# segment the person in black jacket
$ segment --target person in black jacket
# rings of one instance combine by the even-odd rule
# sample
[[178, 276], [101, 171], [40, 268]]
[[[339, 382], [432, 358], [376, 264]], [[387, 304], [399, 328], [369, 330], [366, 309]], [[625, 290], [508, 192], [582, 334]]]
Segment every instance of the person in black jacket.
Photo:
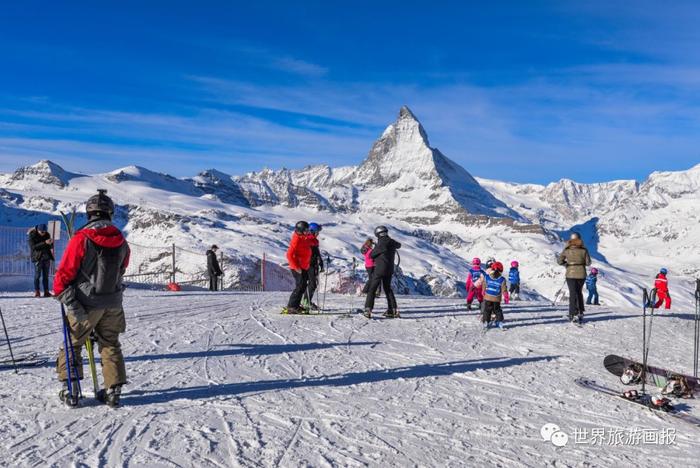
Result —
[[383, 287], [388, 303], [388, 309], [384, 316], [388, 318], [393, 318], [398, 317], [398, 312], [396, 300], [391, 286], [391, 282], [394, 271], [394, 266], [396, 251], [401, 248], [401, 244], [388, 236], [388, 229], [384, 226], [378, 226], [375, 230], [375, 234], [378, 239], [376, 246], [372, 250], [371, 257], [374, 261], [374, 270], [370, 282], [365, 303], [364, 314], [366, 318], [371, 318], [371, 314], [374, 307], [375, 296], [380, 285]]
[[320, 272], [324, 272], [324, 267], [319, 245], [318, 236], [322, 229], [322, 225], [312, 222], [309, 225], [309, 232], [313, 238], [311, 245], [311, 255], [310, 266], [308, 272], [308, 283], [305, 300], [308, 302], [308, 307], [312, 310], [319, 310], [318, 305], [313, 302], [313, 298], [318, 286], [318, 277]]
[[212, 245], [211, 249], [206, 252], [207, 260], [207, 270], [209, 277], [209, 291], [218, 291], [218, 277], [222, 275], [223, 273], [220, 267], [217, 257], [218, 245]]
[[49, 273], [51, 261], [54, 261], [53, 251], [53, 241], [47, 230], [46, 224], [39, 224], [28, 232], [28, 241], [31, 252], [31, 259], [35, 267], [34, 283], [35, 297], [40, 297], [40, 280], [42, 280], [44, 293], [44, 297], [51, 297], [49, 290]]

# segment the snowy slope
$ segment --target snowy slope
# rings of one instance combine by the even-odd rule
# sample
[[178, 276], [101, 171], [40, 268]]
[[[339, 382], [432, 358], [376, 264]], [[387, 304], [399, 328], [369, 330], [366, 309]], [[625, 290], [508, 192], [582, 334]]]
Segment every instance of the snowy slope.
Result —
[[[352, 297], [330, 296], [331, 311], [325, 316], [288, 317], [277, 312], [286, 295], [271, 293], [241, 294], [184, 292], [180, 294], [128, 290], [126, 296], [127, 331], [122, 338], [129, 381], [119, 410], [94, 405], [88, 397], [81, 409], [67, 409], [59, 403], [52, 361], [61, 339], [57, 302], [1, 295], [0, 302], [17, 355], [35, 351], [51, 358], [45, 366], [14, 373], [6, 366], [1, 367], [0, 447], [3, 466], [146, 466], [150, 467], [297, 466], [401, 467], [412, 466], [603, 466], [696, 466], [700, 445], [700, 428], [577, 387], [572, 382], [581, 375], [620, 390], [619, 380], [604, 370], [601, 363], [607, 352], [639, 357], [639, 310], [600, 308], [588, 311], [590, 322], [581, 329], [566, 324], [559, 309], [537, 302], [506, 307], [507, 330], [480, 334], [474, 313], [465, 313], [462, 301], [436, 298], [398, 298], [404, 319], [389, 321], [336, 315], [351, 307]], [[675, 314], [656, 318], [650, 361], [682, 372], [691, 370], [689, 316]], [[635, 430], [674, 431], [673, 445], [608, 443], [614, 432], [627, 437]], [[570, 436], [569, 445], [559, 448], [541, 439], [540, 430], [545, 423], [555, 423]], [[601, 444], [574, 443], [576, 431], [604, 431]], [[691, 412], [700, 412], [698, 400], [682, 400]], [[84, 381], [85, 394], [91, 395], [90, 379]], [[0, 357], [6, 358], [6, 349], [0, 346]]]

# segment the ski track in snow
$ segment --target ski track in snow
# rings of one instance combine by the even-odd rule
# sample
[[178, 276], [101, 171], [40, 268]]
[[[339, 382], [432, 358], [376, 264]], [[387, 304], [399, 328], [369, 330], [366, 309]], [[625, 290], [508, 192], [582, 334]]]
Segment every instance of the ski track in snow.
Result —
[[[4, 369], [0, 389], [4, 409], [0, 414], [0, 466], [187, 466], [218, 467], [241, 466], [659, 466], [696, 466], [700, 445], [700, 428], [575, 387], [574, 378], [585, 376], [617, 389], [623, 386], [601, 366], [604, 355], [612, 353], [634, 357], [640, 356], [641, 319], [639, 311], [590, 308], [584, 328], [571, 327], [562, 317], [565, 308], [545, 303], [516, 302], [504, 308], [508, 330], [481, 331], [476, 311], [467, 312], [462, 299], [399, 297], [403, 319], [392, 320], [342, 315], [358, 300], [342, 296], [329, 297], [337, 313], [289, 317], [278, 313], [287, 296], [282, 293], [172, 293], [130, 290], [125, 305], [128, 328], [122, 339], [129, 379], [120, 409], [113, 410], [92, 401], [89, 378], [82, 383], [87, 397], [80, 409], [66, 409], [58, 400], [53, 360], [61, 339], [57, 302], [35, 298], [0, 297], [16, 356], [32, 352], [52, 356], [47, 364], [15, 373]], [[576, 428], [653, 429], [676, 428], [677, 434], [674, 446], [586, 446], [572, 443], [560, 449], [540, 439], [540, 427], [549, 422], [556, 423], [571, 436]], [[693, 331], [684, 315], [661, 316], [655, 318], [650, 362], [689, 374]], [[700, 410], [695, 400], [683, 400], [690, 410]]]

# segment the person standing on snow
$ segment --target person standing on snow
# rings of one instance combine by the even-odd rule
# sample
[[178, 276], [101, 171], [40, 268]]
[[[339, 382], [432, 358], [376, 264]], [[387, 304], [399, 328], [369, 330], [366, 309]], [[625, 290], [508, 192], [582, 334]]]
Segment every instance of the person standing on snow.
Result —
[[309, 309], [319, 310], [318, 305], [313, 302], [313, 298], [318, 286], [318, 279], [319, 273], [324, 271], [324, 267], [319, 245], [318, 236], [322, 229], [322, 226], [313, 222], [309, 224], [309, 232], [311, 239], [311, 248], [312, 252], [308, 274], [308, 284], [306, 296], [306, 300], [308, 304]]
[[308, 272], [310, 265], [312, 253], [313, 238], [309, 233], [309, 224], [305, 221], [298, 221], [295, 226], [286, 255], [290, 269], [295, 281], [295, 287], [290, 296], [287, 307], [287, 314], [298, 314], [302, 312], [300, 307], [303, 296], [307, 289], [308, 285]]
[[41, 297], [40, 284], [40, 280], [43, 286], [44, 297], [51, 297], [49, 290], [49, 273], [51, 262], [54, 261], [53, 248], [53, 241], [47, 230], [46, 224], [40, 224], [28, 231], [28, 241], [31, 253], [31, 259], [35, 267], [34, 282], [34, 297]]
[[212, 245], [210, 249], [206, 251], [207, 263], [207, 270], [209, 278], [209, 291], [217, 291], [219, 283], [219, 278], [223, 273], [220, 267], [217, 256], [218, 249], [218, 245]]
[[509, 292], [513, 300], [519, 299], [520, 285], [520, 281], [519, 262], [515, 260], [511, 262], [511, 267], [509, 271], [508, 279], [509, 285]]
[[577, 232], [573, 232], [563, 251], [557, 258], [558, 264], [566, 266], [566, 280], [569, 291], [569, 320], [572, 322], [577, 321], [582, 324], [585, 309], [582, 290], [587, 276], [586, 269], [591, 263], [591, 259], [588, 251], [585, 247], [582, 240]]
[[364, 258], [364, 262], [368, 277], [367, 281], [364, 286], [362, 290], [362, 294], [367, 294], [369, 289], [370, 284], [375, 265], [374, 261], [371, 256], [372, 250], [375, 244], [372, 238], [368, 238], [364, 243], [361, 248], [361, 252]]
[[599, 305], [599, 295], [597, 289], [597, 282], [598, 268], [591, 268], [590, 273], [587, 277], [585, 284], [588, 291], [588, 296], [586, 302], [587, 305]]
[[482, 309], [482, 321], [484, 329], [489, 328], [493, 315], [495, 315], [495, 326], [503, 330], [503, 324], [504, 318], [501, 306], [501, 299], [507, 304], [509, 303], [509, 295], [505, 277], [502, 276], [503, 266], [501, 263], [494, 260], [489, 267], [490, 273], [484, 277], [481, 288], [484, 299], [484, 303]]
[[657, 296], [658, 300], [654, 306], [655, 309], [660, 307], [664, 302], [666, 311], [671, 308], [671, 298], [670, 293], [668, 287], [668, 282], [667, 278], [668, 270], [665, 268], [661, 268], [659, 274], [656, 275], [655, 284], [654, 286], [657, 292]]
[[[78, 369], [79, 379], [83, 374], [81, 349], [93, 330], [98, 342], [105, 387], [95, 397], [113, 407], [118, 406], [122, 387], [127, 381], [124, 360], [118, 335], [126, 330], [126, 323], [122, 305], [124, 288], [122, 278], [129, 261], [130, 249], [122, 233], [111, 221], [114, 213], [114, 203], [106, 194], [106, 190], [98, 190], [98, 194], [88, 199], [86, 207], [88, 223], [74, 234], [68, 244], [54, 278], [54, 292], [57, 299], [65, 305], [76, 362], [70, 363]], [[62, 394], [67, 394], [67, 382], [65, 352], [60, 349], [57, 361], [58, 379], [64, 383]], [[76, 392], [78, 386], [72, 386]]]
[[394, 271], [394, 263], [397, 250], [401, 248], [401, 244], [390, 237], [389, 238], [388, 229], [384, 226], [378, 226], [375, 230], [375, 234], [378, 239], [376, 247], [372, 250], [370, 255], [375, 264], [374, 270], [370, 280], [364, 308], [364, 316], [370, 319], [374, 306], [375, 298], [378, 290], [381, 284], [387, 299], [388, 309], [384, 315], [386, 318], [395, 318], [399, 316], [398, 312], [397, 303], [391, 286], [391, 282]]
[[481, 268], [481, 260], [476, 257], [472, 260], [472, 265], [468, 272], [466, 283], [467, 299], [467, 309], [471, 310], [473, 301], [476, 298], [480, 305], [480, 307], [483, 301], [482, 283], [487, 273]]

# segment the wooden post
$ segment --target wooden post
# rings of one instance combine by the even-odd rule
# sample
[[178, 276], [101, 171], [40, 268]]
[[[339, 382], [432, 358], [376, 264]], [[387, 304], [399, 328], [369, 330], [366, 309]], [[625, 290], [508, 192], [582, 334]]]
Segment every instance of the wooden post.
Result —
[[223, 274], [224, 270], [223, 271], [224, 260], [223, 251], [224, 250], [220, 251], [220, 261], [219, 261], [221, 272], [222, 270], [222, 276], [221, 274], [220, 279], [219, 290], [223, 291], [224, 282], [224, 278]]
[[265, 269], [266, 255], [267, 254], [263, 253], [261, 264], [261, 289], [264, 293], [265, 289]]
[[176, 246], [174, 242], [172, 245], [172, 283], [176, 283]]

